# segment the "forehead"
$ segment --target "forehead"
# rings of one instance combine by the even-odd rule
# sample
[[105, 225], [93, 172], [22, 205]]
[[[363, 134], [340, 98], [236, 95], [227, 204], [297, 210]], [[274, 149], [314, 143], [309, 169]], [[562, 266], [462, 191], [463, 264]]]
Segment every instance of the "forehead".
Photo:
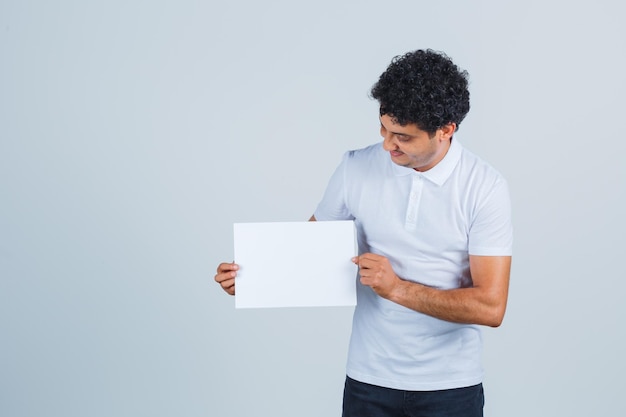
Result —
[[380, 117], [380, 122], [383, 127], [389, 132], [407, 135], [414, 136], [429, 135], [426, 131], [419, 128], [416, 123], [411, 123], [403, 125], [397, 123], [394, 118], [386, 114], [381, 116]]

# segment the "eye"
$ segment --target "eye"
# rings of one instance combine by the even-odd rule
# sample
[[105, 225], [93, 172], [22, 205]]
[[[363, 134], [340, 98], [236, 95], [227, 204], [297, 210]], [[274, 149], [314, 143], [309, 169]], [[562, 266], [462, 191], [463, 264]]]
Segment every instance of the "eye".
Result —
[[411, 137], [406, 135], [396, 134], [396, 139], [400, 142], [408, 142], [411, 138]]

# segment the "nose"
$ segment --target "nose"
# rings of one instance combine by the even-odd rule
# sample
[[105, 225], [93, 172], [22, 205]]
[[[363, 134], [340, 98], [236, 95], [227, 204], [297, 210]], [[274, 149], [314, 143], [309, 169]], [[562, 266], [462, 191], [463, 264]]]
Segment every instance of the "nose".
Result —
[[393, 134], [391, 134], [387, 132], [383, 133], [381, 130], [381, 135], [383, 138], [383, 149], [387, 151], [398, 150], [398, 147], [393, 138]]

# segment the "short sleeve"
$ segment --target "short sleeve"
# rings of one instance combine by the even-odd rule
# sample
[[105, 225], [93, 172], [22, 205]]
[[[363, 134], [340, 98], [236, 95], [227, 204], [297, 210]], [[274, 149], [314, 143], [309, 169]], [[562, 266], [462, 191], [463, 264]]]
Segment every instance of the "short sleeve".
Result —
[[512, 256], [513, 232], [511, 217], [511, 208], [509, 191], [507, 183], [502, 177], [498, 177], [494, 184], [477, 207], [476, 213], [470, 226], [468, 251], [470, 255], [485, 256]]
[[315, 218], [320, 221], [347, 220], [353, 220], [354, 218], [347, 206], [346, 201], [346, 191], [347, 187], [346, 180], [346, 171], [350, 152], [346, 152], [343, 157], [341, 162], [331, 177], [328, 184], [322, 199], [318, 205], [314, 213]]

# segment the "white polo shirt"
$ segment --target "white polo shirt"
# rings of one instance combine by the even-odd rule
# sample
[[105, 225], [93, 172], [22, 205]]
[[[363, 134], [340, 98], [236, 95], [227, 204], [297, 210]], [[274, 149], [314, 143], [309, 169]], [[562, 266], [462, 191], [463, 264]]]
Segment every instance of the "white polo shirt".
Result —
[[[472, 285], [469, 267], [469, 255], [507, 256], [512, 254], [512, 230], [508, 189], [506, 182], [496, 170], [472, 153], [464, 149], [455, 137], [445, 157], [432, 169], [422, 172], [396, 165], [380, 143], [363, 149], [347, 152], [332, 177], [323, 198], [314, 214], [318, 221], [355, 219], [360, 253], [369, 252], [386, 256], [399, 277], [441, 289], [468, 287]], [[355, 310], [346, 373], [353, 379], [384, 387], [407, 390], [440, 390], [475, 385], [482, 381], [481, 351], [482, 347], [480, 328], [475, 325], [466, 325], [447, 322], [414, 311], [380, 297], [370, 288], [357, 283], [357, 306]]]

